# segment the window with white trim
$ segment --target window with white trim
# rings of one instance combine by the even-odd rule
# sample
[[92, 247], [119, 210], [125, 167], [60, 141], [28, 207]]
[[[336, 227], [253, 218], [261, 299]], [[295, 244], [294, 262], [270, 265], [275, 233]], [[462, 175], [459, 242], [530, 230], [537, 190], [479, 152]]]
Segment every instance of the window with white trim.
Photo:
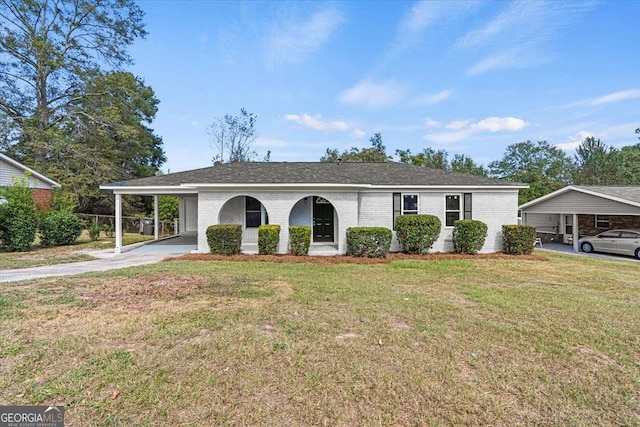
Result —
[[595, 218], [595, 227], [598, 228], [609, 228], [610, 226], [609, 216], [607, 215], [596, 215]]
[[461, 213], [461, 204], [460, 195], [445, 195], [445, 227], [453, 227], [455, 222], [460, 219]]

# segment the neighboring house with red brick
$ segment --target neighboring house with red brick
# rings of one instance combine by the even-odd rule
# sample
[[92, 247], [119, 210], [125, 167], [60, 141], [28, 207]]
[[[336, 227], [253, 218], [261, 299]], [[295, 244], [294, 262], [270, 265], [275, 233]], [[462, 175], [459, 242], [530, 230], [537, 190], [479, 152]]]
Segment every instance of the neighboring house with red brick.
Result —
[[1, 153], [0, 154], [0, 187], [12, 185], [16, 177], [28, 176], [28, 186], [33, 189], [32, 195], [37, 205], [41, 207], [48, 207], [51, 202], [53, 188], [60, 187], [60, 184], [13, 159]]
[[522, 220], [524, 224], [536, 227], [537, 235], [545, 241], [556, 241], [574, 245], [574, 251], [578, 251], [577, 241], [579, 237], [594, 235], [604, 231], [615, 229], [640, 229], [640, 186], [593, 186], [571, 185], [523, 204], [519, 208], [522, 212]]

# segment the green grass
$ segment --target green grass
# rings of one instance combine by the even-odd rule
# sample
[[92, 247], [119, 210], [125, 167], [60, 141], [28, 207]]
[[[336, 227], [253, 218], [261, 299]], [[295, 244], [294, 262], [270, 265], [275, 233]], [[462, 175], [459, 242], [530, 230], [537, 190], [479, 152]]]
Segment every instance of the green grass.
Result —
[[[42, 247], [37, 239], [30, 251], [24, 252], [7, 252], [0, 250], [0, 270], [28, 268], [33, 267], [76, 262], [91, 260], [96, 258], [83, 253], [77, 253], [80, 251], [90, 249], [104, 249], [115, 248], [115, 238], [102, 237], [94, 242], [90, 240], [86, 231], [83, 231], [83, 233], [76, 242], [72, 245], [52, 247]], [[125, 233], [123, 236], [123, 246], [150, 240], [154, 237], [135, 233]]]
[[69, 425], [595, 425], [640, 425], [640, 270], [638, 264], [550, 254], [549, 261], [480, 259], [418, 261], [402, 260], [377, 265], [335, 265], [234, 262], [177, 261], [77, 277], [4, 284], [0, 291], [0, 404], [66, 404]]

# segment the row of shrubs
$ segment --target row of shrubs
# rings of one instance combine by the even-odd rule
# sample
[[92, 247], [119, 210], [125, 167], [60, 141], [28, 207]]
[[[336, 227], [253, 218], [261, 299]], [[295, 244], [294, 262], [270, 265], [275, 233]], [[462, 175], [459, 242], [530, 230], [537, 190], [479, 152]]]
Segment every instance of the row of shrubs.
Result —
[[[223, 255], [232, 255], [240, 253], [242, 240], [242, 226], [238, 224], [220, 224], [208, 226], [206, 233], [208, 243], [211, 253]], [[278, 225], [261, 225], [258, 229], [258, 253], [264, 255], [269, 255], [275, 253], [280, 240], [280, 233], [281, 227]], [[307, 226], [290, 226], [289, 230], [291, 250], [294, 255], [307, 255], [310, 246], [311, 238], [311, 227]]]
[[[412, 254], [427, 254], [440, 235], [441, 223], [438, 217], [430, 215], [401, 215], [395, 220], [396, 236], [403, 251]], [[347, 247], [347, 255], [366, 257], [386, 257], [390, 249], [393, 234], [390, 229], [383, 227], [352, 227], [347, 229], [346, 237]], [[459, 220], [454, 223], [453, 236], [454, 252], [466, 254], [476, 254], [484, 245], [488, 228], [484, 222], [473, 220]], [[206, 234], [211, 253], [226, 255], [240, 254], [242, 239], [242, 225], [221, 224], [208, 227]], [[511, 254], [524, 254], [531, 253], [535, 236], [535, 228], [529, 226], [513, 225], [504, 225], [503, 230], [504, 252]], [[258, 228], [258, 252], [265, 255], [274, 254], [280, 241], [280, 225], [263, 225]], [[295, 255], [307, 255], [311, 240], [311, 226], [289, 226], [291, 252]]]

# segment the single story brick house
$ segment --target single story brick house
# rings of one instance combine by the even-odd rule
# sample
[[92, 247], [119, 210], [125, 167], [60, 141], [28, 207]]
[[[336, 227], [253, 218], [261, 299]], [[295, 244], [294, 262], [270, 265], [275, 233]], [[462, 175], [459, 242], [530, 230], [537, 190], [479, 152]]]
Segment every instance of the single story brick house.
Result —
[[53, 188], [60, 187], [60, 184], [41, 174], [33, 170], [19, 162], [1, 153], [0, 154], [0, 187], [12, 185], [15, 177], [28, 176], [28, 186], [33, 189], [32, 196], [37, 205], [41, 207], [48, 207], [51, 201]]
[[549, 194], [528, 202], [520, 206], [523, 224], [530, 225], [536, 227], [538, 237], [545, 241], [554, 241], [573, 245], [574, 251], [578, 251], [577, 241], [581, 236], [594, 235], [607, 230], [625, 228], [640, 229], [640, 186], [594, 186], [570, 185]]
[[[180, 197], [180, 233], [197, 233], [198, 252], [209, 252], [205, 231], [209, 225], [226, 223], [241, 224], [243, 228], [243, 251], [254, 253], [257, 249], [257, 227], [262, 224], [277, 224], [281, 226], [279, 253], [289, 252], [288, 225], [304, 225], [312, 227], [312, 239], [311, 254], [346, 254], [346, 229], [357, 226], [380, 226], [392, 229], [395, 217], [401, 214], [430, 214], [438, 216], [442, 222], [442, 233], [432, 249], [435, 253], [453, 251], [452, 238], [453, 222], [458, 219], [476, 219], [488, 224], [488, 236], [482, 252], [502, 251], [501, 225], [517, 223], [518, 190], [528, 186], [497, 179], [468, 175], [398, 163], [247, 162], [214, 165], [206, 168], [101, 185], [101, 189], [114, 191], [116, 203], [116, 218], [121, 215], [121, 194], [150, 195], [175, 195]], [[400, 249], [394, 236], [391, 251]], [[116, 242], [116, 251], [120, 250], [122, 242]]]

